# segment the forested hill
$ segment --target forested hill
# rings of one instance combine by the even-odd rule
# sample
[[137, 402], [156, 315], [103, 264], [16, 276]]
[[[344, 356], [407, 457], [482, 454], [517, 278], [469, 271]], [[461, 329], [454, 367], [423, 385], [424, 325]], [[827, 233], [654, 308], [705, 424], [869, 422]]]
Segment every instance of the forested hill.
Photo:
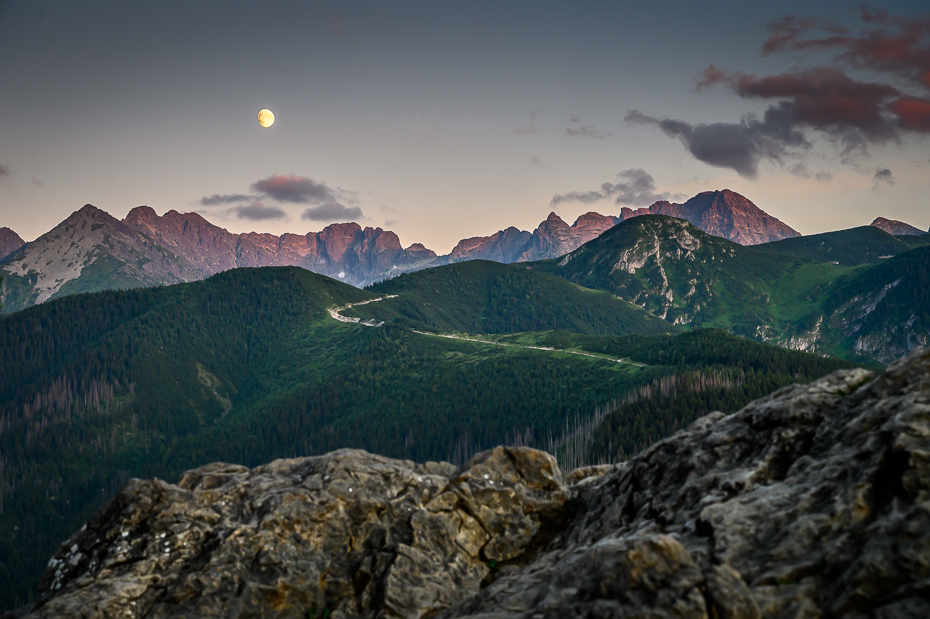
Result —
[[[182, 470], [217, 460], [253, 465], [280, 457], [319, 453], [342, 447], [359, 447], [394, 457], [462, 461], [477, 449], [504, 443], [530, 444], [568, 454], [557, 438], [576, 420], [592, 420], [595, 412], [664, 378], [686, 373], [743, 372], [753, 390], [814, 378], [845, 364], [733, 338], [698, 332], [686, 336], [627, 336], [621, 349], [608, 348], [616, 337], [591, 333], [635, 333], [636, 324], [610, 316], [604, 308], [630, 308], [605, 294], [586, 291], [517, 267], [490, 278], [479, 264], [477, 281], [463, 277], [446, 298], [465, 305], [471, 288], [488, 293], [479, 310], [454, 313], [456, 323], [469, 329], [481, 317], [507, 335], [485, 335], [488, 342], [449, 339], [415, 332], [441, 330], [416, 320], [438, 314], [423, 308], [428, 289], [342, 310], [343, 315], [382, 312], [383, 326], [372, 327], [333, 320], [326, 309], [386, 296], [373, 290], [364, 291], [298, 268], [238, 269], [192, 284], [65, 297], [0, 319], [0, 501], [0, 608], [8, 609], [25, 602], [53, 548], [129, 478], [156, 476], [173, 481]], [[637, 436], [663, 436], [687, 421], [687, 415], [670, 419], [637, 418], [626, 430]], [[770, 369], [736, 367], [720, 351], [740, 345], [771, 355]], [[546, 321], [573, 312], [572, 324]], [[566, 331], [513, 332], [528, 326]], [[716, 351], [702, 363], [701, 350]], [[495, 290], [513, 280], [513, 290]], [[430, 299], [443, 300], [442, 289]], [[405, 300], [422, 293], [420, 302]]]
[[925, 245], [930, 244], [930, 234], [921, 236], [906, 235], [894, 236], [874, 226], [862, 226], [855, 228], [781, 240], [752, 247], [753, 251], [806, 258], [816, 262], [831, 263], [847, 266], [881, 263], [891, 257]]
[[406, 274], [369, 287], [373, 293], [399, 295], [392, 303], [364, 309], [374, 315], [389, 319], [403, 316], [438, 330], [478, 333], [507, 333], [556, 329], [578, 333], [622, 335], [634, 334], [651, 335], [678, 333], [681, 329], [630, 303], [603, 292], [579, 286], [555, 276], [527, 268], [521, 264], [508, 265], [484, 260], [474, 260]]

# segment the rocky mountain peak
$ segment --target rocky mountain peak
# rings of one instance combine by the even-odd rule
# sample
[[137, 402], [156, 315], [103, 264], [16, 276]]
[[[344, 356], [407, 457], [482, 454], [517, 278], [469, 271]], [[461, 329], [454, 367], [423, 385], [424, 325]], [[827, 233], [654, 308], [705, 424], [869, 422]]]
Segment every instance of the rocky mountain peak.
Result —
[[405, 251], [409, 252], [422, 253], [429, 253], [432, 257], [436, 257], [437, 255], [435, 252], [427, 248], [421, 243], [414, 243], [407, 247]]
[[798, 232], [760, 209], [745, 197], [728, 189], [702, 192], [682, 204], [659, 201], [647, 208], [631, 209], [624, 207], [620, 215], [621, 220], [647, 214], [660, 214], [687, 220], [706, 233], [725, 238], [744, 245], [753, 245], [800, 236]]
[[607, 216], [594, 212], [588, 212], [579, 216], [572, 225], [573, 228], [581, 228], [599, 226], [607, 226], [611, 227], [618, 222], [617, 218], [611, 216]]
[[25, 241], [14, 231], [7, 227], [0, 227], [0, 260], [14, 253], [25, 245]]
[[930, 232], [925, 232], [909, 224], [896, 220], [892, 220], [881, 217], [877, 217], [870, 225], [880, 229], [888, 233], [896, 236], [903, 235], [922, 235], [930, 233]]
[[578, 470], [563, 476], [552, 456], [529, 448], [500, 447], [478, 454], [461, 468], [446, 463], [393, 460], [355, 450], [277, 461], [253, 469], [218, 462], [186, 472], [177, 483], [133, 479], [50, 559], [33, 607], [22, 609], [28, 618], [79, 616], [91, 609], [100, 616], [245, 616], [552, 617], [929, 617], [926, 583], [930, 550], [930, 458], [930, 417], [930, 350], [924, 349], [898, 361], [877, 377], [864, 369], [843, 370], [806, 385], [787, 386], [727, 416], [716, 411], [622, 463]]
[[151, 226], [157, 224], [158, 216], [154, 209], [148, 206], [140, 205], [130, 210], [127, 214], [123, 221], [129, 225], [137, 228], [141, 225]]

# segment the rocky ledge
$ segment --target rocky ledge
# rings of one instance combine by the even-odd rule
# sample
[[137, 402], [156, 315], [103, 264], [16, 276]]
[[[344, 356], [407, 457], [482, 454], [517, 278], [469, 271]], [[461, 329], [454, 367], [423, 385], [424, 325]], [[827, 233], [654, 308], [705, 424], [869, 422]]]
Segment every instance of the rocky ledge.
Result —
[[787, 387], [729, 416], [714, 413], [622, 464], [576, 471], [564, 479], [551, 455], [524, 448], [498, 448], [478, 455], [460, 469], [445, 463], [417, 464], [346, 450], [319, 457], [277, 461], [255, 469], [217, 463], [186, 473], [178, 483], [133, 480], [49, 561], [31, 617], [231, 616], [236, 617], [792, 617], [930, 617], [930, 352], [923, 349], [898, 362], [876, 378], [863, 370], [840, 371], [808, 385]]

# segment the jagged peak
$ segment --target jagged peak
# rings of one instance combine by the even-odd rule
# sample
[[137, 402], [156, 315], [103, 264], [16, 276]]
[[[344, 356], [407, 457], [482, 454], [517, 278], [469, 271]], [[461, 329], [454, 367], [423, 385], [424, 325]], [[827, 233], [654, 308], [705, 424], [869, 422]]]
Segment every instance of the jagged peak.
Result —
[[612, 216], [606, 216], [593, 211], [582, 214], [578, 217], [572, 225], [571, 227], [574, 228], [590, 223], [615, 222], [616, 218]]

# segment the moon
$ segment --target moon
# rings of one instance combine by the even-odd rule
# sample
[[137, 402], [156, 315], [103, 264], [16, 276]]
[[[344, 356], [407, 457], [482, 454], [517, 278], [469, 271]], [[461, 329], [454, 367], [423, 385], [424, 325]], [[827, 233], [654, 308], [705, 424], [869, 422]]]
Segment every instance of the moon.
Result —
[[270, 110], [266, 109], [262, 109], [258, 114], [258, 121], [261, 126], [265, 128], [271, 127], [275, 121], [275, 116]]

